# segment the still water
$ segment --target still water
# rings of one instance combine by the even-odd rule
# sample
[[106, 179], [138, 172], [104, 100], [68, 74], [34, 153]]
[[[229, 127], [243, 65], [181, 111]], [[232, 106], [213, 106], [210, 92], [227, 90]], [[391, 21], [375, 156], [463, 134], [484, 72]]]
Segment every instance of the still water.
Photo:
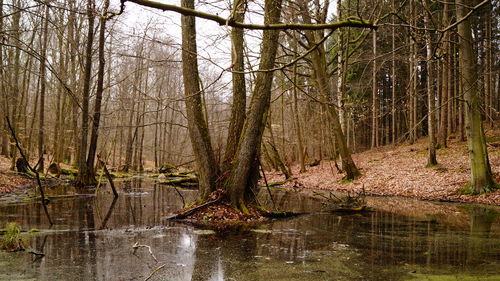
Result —
[[[500, 280], [500, 207], [436, 203], [394, 198], [369, 198], [368, 203], [374, 210], [361, 214], [341, 214], [317, 213], [284, 220], [278, 220], [245, 229], [215, 233], [184, 224], [168, 221], [164, 218], [182, 207], [182, 201], [176, 189], [140, 179], [120, 184], [120, 196], [116, 201], [104, 186], [94, 195], [56, 199], [49, 204], [49, 211], [56, 225], [50, 227], [40, 204], [31, 202], [0, 203], [0, 223], [16, 221], [25, 229], [37, 228], [43, 231], [29, 235], [31, 248], [46, 255], [42, 259], [25, 252], [10, 253], [0, 252], [0, 280], [147, 280], [295, 280]], [[294, 192], [275, 191], [273, 197], [279, 207], [299, 211], [317, 211], [321, 209], [321, 203], [307, 195]], [[53, 195], [80, 193], [72, 187], [57, 187], [48, 192]], [[197, 197], [195, 191], [180, 191], [187, 202]], [[260, 202], [269, 204], [269, 198], [261, 194]], [[136, 244], [145, 246], [133, 249]]]

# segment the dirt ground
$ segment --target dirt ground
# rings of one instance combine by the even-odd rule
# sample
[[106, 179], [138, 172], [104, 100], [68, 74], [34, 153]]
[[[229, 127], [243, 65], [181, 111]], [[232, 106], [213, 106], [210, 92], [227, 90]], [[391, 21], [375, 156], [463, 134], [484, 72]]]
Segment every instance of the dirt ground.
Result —
[[[423, 138], [413, 145], [387, 146], [352, 155], [354, 160], [363, 175], [359, 179], [349, 182], [342, 182], [343, 175], [338, 173], [332, 161], [322, 161], [320, 165], [313, 167], [307, 167], [306, 173], [299, 173], [299, 166], [292, 166], [293, 179], [285, 184], [286, 187], [311, 188], [354, 193], [361, 192], [363, 188], [368, 195], [397, 196], [409, 197], [427, 200], [443, 200], [448, 201], [500, 205], [500, 189], [492, 193], [475, 196], [462, 194], [456, 190], [469, 184], [470, 173], [467, 144], [454, 139], [449, 140], [449, 147], [437, 150], [437, 158], [439, 165], [431, 168], [426, 168], [427, 158], [427, 138]], [[488, 132], [488, 149], [491, 166], [496, 179], [500, 182], [500, 130]], [[275, 182], [285, 180], [279, 172], [268, 172], [267, 177], [268, 182]]]

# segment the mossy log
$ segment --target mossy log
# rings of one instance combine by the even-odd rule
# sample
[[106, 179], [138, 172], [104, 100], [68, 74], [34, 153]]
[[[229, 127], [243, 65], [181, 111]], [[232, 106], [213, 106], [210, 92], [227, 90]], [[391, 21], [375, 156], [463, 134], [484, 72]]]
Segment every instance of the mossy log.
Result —
[[[289, 179], [285, 180], [276, 182], [272, 182], [267, 184], [268, 187], [275, 187], [283, 185], [289, 181], [291, 180]], [[261, 185], [261, 187], [266, 187], [266, 185]]]
[[159, 173], [168, 173], [172, 171], [177, 169], [177, 167], [176, 166], [169, 163], [165, 163], [158, 169]]
[[179, 185], [190, 184], [194, 183], [194, 184], [198, 183], [198, 179], [196, 177], [190, 176], [184, 176], [182, 177], [175, 177], [167, 178], [160, 180], [161, 185], [162, 184], [169, 185]]
[[169, 177], [195, 177], [194, 175], [194, 171], [181, 171], [179, 172], [162, 173], [168, 178]]
[[78, 174], [78, 170], [76, 169], [69, 169], [61, 168], [60, 174], [65, 175], [71, 175], [76, 176]]

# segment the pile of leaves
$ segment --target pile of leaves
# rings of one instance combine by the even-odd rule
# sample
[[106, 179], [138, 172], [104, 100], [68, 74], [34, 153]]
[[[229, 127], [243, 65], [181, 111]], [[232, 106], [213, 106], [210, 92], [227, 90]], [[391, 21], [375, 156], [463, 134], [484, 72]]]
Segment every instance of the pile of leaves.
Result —
[[260, 211], [254, 208], [250, 207], [247, 214], [240, 211], [234, 209], [229, 203], [224, 202], [220, 202], [208, 206], [199, 210], [186, 218], [190, 220], [208, 223], [221, 223], [230, 224], [247, 223], [260, 222], [265, 220]]
[[192, 206], [173, 216], [171, 219], [175, 219], [182, 220], [197, 224], [217, 226], [224, 225], [230, 226], [245, 223], [251, 223], [264, 221], [265, 219], [261, 211], [252, 206], [248, 206], [248, 212], [242, 212], [233, 208], [227, 200], [225, 190], [219, 189], [210, 194], [205, 202]]
[[35, 184], [35, 180], [18, 173], [10, 170], [11, 163], [10, 159], [0, 155], [0, 195], [12, 192], [18, 188], [23, 187], [30, 185]]

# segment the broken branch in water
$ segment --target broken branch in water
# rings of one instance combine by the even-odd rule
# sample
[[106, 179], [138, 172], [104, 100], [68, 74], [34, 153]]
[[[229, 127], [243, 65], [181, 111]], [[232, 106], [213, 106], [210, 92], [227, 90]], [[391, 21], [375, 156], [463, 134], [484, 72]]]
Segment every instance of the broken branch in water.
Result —
[[45, 256], [45, 254], [40, 252], [37, 252], [33, 250], [31, 250], [27, 251], [27, 252], [34, 255], [38, 258], [40, 257], [40, 258]]
[[151, 272], [149, 276], [145, 279], [143, 280], [145, 281], [149, 280], [155, 273], [167, 265], [165, 264], [159, 266]]
[[274, 210], [277, 210], [275, 202], [270, 190], [266, 175], [264, 169], [260, 160], [260, 158], [258, 158], [258, 164], [260, 167], [262, 172], [266, 187], [267, 190], [273, 205]]
[[132, 246], [134, 250], [134, 254], [135, 252], [138, 248], [143, 247], [148, 249], [150, 254], [156, 262], [157, 264], [158, 262], [158, 261], [154, 254], [153, 253], [151, 247], [147, 245], [140, 244], [139, 245], [137, 241], [133, 246]]
[[106, 164], [101, 158], [99, 154], [97, 154], [98, 161], [99, 161], [103, 168], [103, 170], [109, 182], [112, 189], [113, 193], [115, 197], [118, 197], [118, 193], [117, 192], [113, 181], [112, 178], [111, 173], [110, 175], [108, 168], [107, 170]]

